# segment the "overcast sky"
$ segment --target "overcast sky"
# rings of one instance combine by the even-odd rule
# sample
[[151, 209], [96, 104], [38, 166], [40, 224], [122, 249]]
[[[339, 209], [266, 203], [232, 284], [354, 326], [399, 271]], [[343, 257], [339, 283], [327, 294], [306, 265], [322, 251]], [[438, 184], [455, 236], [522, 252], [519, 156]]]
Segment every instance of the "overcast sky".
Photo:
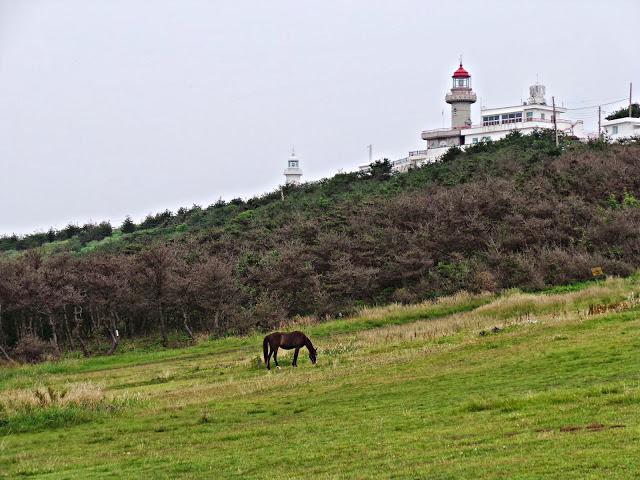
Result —
[[[443, 100], [461, 53], [479, 99], [473, 110], [474, 123], [479, 120], [479, 106], [511, 106], [528, 97], [528, 86], [538, 77], [564, 106], [583, 107], [626, 97], [632, 80], [640, 98], [640, 47], [637, 30], [640, 0], [576, 1], [497, 1], [355, 0], [343, 1], [215, 0], [0, 0], [0, 234], [32, 232], [79, 222], [109, 220], [118, 225], [128, 213], [138, 220], [153, 212], [263, 193], [283, 184], [283, 170], [292, 145], [297, 149], [306, 180], [315, 180], [367, 161], [367, 144], [373, 144], [375, 157], [401, 158], [410, 150], [425, 148], [419, 136], [422, 129], [437, 128], [450, 121], [449, 107]], [[574, 111], [594, 129], [596, 108]]]

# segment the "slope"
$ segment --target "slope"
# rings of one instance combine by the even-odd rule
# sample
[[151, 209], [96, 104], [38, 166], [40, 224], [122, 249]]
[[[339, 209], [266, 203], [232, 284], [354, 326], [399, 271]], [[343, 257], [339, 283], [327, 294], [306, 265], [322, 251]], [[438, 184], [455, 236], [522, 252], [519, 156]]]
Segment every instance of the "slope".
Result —
[[[3, 370], [1, 398], [4, 409], [0, 447], [0, 475], [51, 478], [274, 478], [580, 478], [630, 478], [640, 473], [636, 445], [640, 434], [639, 279], [632, 277], [537, 294], [510, 291], [500, 296], [463, 294], [415, 306], [366, 309], [354, 318], [304, 327], [319, 347], [319, 365], [314, 369], [305, 357], [296, 370], [283, 358], [283, 368], [268, 374], [258, 360], [261, 336], [236, 337], [204, 342], [188, 349], [125, 353], [120, 356], [80, 359]], [[61, 400], [49, 400], [25, 408], [25, 399], [40, 383], [58, 393], [80, 382], [102, 392], [107, 409], [95, 408], [95, 402], [65, 403]]]

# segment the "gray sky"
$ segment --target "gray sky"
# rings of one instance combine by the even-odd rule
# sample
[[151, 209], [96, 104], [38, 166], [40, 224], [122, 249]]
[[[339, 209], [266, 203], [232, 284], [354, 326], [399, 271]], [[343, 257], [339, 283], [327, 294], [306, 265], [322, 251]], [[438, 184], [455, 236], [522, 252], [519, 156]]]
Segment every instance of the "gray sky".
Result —
[[[367, 161], [367, 144], [374, 144], [374, 157], [400, 158], [409, 150], [423, 148], [420, 130], [440, 127], [449, 121], [449, 107], [443, 99], [460, 54], [472, 76], [474, 89], [485, 107], [519, 104], [538, 75], [551, 94], [567, 106], [580, 107], [625, 97], [632, 80], [640, 98], [640, 46], [637, 35], [640, 0], [587, 1], [489, 1], [361, 0], [337, 1], [231, 0], [0, 0], [0, 233], [24, 233], [88, 221], [110, 220], [116, 225], [129, 213], [138, 221], [148, 213], [268, 192], [284, 182], [282, 173], [292, 144], [297, 149], [306, 180], [319, 179]], [[593, 129], [595, 109], [577, 111]], [[479, 121], [479, 102], [474, 106], [473, 121]]]

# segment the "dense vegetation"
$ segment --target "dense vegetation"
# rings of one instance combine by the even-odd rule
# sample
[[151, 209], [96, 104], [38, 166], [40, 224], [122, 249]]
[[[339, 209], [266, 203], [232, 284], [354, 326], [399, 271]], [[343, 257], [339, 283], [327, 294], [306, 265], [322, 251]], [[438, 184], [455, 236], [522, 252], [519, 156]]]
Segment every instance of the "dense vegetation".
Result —
[[460, 291], [495, 291], [516, 286], [530, 290], [587, 279], [593, 266], [602, 266], [606, 274], [627, 275], [637, 269], [640, 250], [638, 231], [640, 224], [640, 144], [612, 145], [602, 141], [585, 144], [565, 138], [558, 149], [548, 131], [522, 137], [516, 132], [503, 141], [474, 145], [464, 152], [452, 148], [439, 162], [399, 174], [389, 174], [388, 164], [377, 164], [367, 173], [349, 173], [295, 187], [257, 197], [153, 215], [137, 226], [129, 221], [115, 232], [104, 224], [54, 232], [39, 249], [7, 250], [0, 262], [0, 354], [35, 360], [47, 353], [55, 356], [65, 349], [81, 349], [88, 355], [100, 351], [114, 352], [121, 338], [159, 333], [165, 345], [174, 342], [177, 329], [187, 337], [203, 331], [218, 336], [274, 327], [285, 318], [298, 315], [333, 316], [347, 313], [361, 305], [391, 302], [417, 302]]
[[[612, 120], [621, 118], [625, 118], [629, 117], [629, 107], [623, 107], [616, 111], [606, 117], [607, 120]], [[631, 116], [636, 118], [640, 117], [640, 104], [634, 102], [631, 106]]]
[[314, 369], [304, 351], [298, 368], [291, 368], [291, 351], [280, 356], [281, 369], [268, 372], [257, 358], [262, 341], [259, 335], [206, 340], [184, 349], [141, 349], [125, 343], [121, 355], [57, 361], [0, 369], [0, 477], [64, 479], [108, 478], [335, 479], [628, 479], [640, 476], [638, 441], [640, 434], [640, 296], [640, 283], [638, 277], [557, 288], [543, 293], [461, 294], [432, 303], [365, 309], [355, 317], [303, 326], [320, 352]]

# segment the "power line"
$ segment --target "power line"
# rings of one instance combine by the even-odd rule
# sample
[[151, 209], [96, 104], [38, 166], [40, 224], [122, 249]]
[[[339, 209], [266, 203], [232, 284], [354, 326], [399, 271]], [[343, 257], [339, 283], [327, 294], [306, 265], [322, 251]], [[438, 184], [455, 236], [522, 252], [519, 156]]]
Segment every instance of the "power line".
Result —
[[608, 102], [612, 102], [615, 100], [611, 99], [602, 99], [602, 97], [598, 98], [585, 100], [569, 100], [565, 99], [565, 103], [566, 102], [570, 104], [579, 104], [592, 103], [599, 104]]
[[566, 110], [573, 110], [571, 111], [579, 110], [583, 110], [588, 109], [597, 108], [601, 106], [610, 105], [617, 103], [628, 100], [627, 99], [626, 97], [621, 99], [605, 103], [602, 103], [594, 105], [582, 107], [572, 108], [566, 108]]

